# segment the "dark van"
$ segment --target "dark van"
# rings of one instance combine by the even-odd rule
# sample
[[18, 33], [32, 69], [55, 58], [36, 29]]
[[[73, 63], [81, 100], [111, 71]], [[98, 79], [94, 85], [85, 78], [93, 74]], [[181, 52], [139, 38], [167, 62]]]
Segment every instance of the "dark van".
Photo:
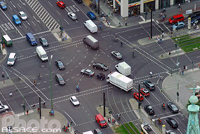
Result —
[[172, 24], [179, 22], [184, 21], [184, 16], [181, 14], [177, 15], [176, 15], [170, 18], [169, 19], [169, 23]]
[[98, 40], [96, 40], [93, 36], [89, 35], [87, 36], [84, 38], [83, 37], [83, 42], [87, 44], [90, 48], [94, 49], [94, 50], [99, 48], [99, 44]]
[[37, 45], [37, 42], [35, 38], [32, 33], [27, 33], [26, 36], [27, 39], [32, 46]]

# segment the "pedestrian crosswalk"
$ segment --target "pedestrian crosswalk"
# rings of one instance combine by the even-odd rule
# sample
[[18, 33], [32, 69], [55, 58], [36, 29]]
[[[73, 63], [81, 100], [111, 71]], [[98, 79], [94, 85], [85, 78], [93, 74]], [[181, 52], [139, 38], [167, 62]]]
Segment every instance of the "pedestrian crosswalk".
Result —
[[[36, 14], [42, 21], [47, 27], [50, 30], [52, 30], [60, 27], [59, 23], [52, 17], [46, 9], [42, 6], [38, 0], [25, 0], [27, 3], [32, 9]], [[70, 5], [72, 6], [68, 6], [64, 9], [68, 12], [77, 12], [79, 11], [78, 7], [74, 6], [76, 5]]]
[[9, 22], [8, 23], [4, 23], [0, 25], [0, 26], [4, 31], [13, 30], [15, 29], [13, 25]]
[[49, 30], [52, 30], [56, 28], [59, 28], [60, 25], [58, 23], [48, 12], [40, 3], [38, 0], [25, 0], [27, 3], [32, 9], [36, 14], [43, 22], [47, 27]]

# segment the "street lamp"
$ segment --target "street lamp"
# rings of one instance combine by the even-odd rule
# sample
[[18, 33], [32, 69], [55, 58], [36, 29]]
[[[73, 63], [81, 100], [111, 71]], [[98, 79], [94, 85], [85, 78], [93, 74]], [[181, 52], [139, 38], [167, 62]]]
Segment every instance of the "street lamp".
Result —
[[50, 69], [50, 79], [51, 93], [51, 110], [53, 110], [53, 106], [52, 93], [52, 78], [51, 65], [51, 61], [53, 57], [53, 55], [51, 55], [49, 63]]
[[175, 44], [175, 46], [177, 54], [177, 75], [179, 71], [178, 69], [180, 62], [179, 64], [178, 57], [178, 49], [179, 41], [177, 41], [181, 38], [176, 38], [177, 44]]

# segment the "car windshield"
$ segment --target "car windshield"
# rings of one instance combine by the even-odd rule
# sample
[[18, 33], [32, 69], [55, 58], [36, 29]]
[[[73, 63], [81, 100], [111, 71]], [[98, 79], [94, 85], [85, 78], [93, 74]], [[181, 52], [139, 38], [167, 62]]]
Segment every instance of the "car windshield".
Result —
[[47, 43], [47, 42], [44, 38], [42, 41], [43, 43]]
[[35, 38], [31, 38], [31, 40], [30, 38], [31, 42], [35, 41]]
[[62, 62], [58, 62], [59, 67], [60, 66], [63, 66], [63, 63]]
[[63, 81], [63, 78], [61, 77], [57, 78], [60, 80], [58, 81]]
[[171, 16], [171, 20], [174, 20], [173, 16], [172, 18]]
[[120, 53], [116, 53], [117, 56], [121, 56], [121, 54]]
[[19, 22], [21, 20], [17, 19], [16, 18], [16, 22]]
[[47, 56], [47, 54], [45, 54], [41, 55], [42, 58], [46, 58]]
[[3, 7], [7, 5], [5, 3], [1, 3], [2, 8]]
[[9, 58], [8, 60], [9, 62], [13, 62], [15, 60], [13, 58]]
[[26, 15], [22, 13], [21, 15], [22, 17], [26, 17]]
[[78, 102], [78, 100], [77, 99], [73, 99], [73, 102]]
[[106, 123], [104, 119], [103, 121], [100, 121], [101, 125], [102, 124]]
[[152, 106], [148, 106], [149, 109], [152, 109]]
[[176, 106], [175, 105], [171, 105], [173, 110], [178, 110]]

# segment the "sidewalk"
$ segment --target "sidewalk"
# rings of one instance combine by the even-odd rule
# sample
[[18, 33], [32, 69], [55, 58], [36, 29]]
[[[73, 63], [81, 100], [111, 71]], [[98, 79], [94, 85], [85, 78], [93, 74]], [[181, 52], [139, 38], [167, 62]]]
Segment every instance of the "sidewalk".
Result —
[[[54, 111], [54, 116], [50, 116], [49, 113], [50, 109], [42, 109], [41, 114], [41, 118], [40, 120], [39, 114], [36, 109], [29, 111], [29, 114], [23, 113], [14, 115], [10, 112], [9, 112], [2, 117], [2, 115], [0, 119], [0, 125], [3, 127], [1, 128], [9, 126], [10, 123], [11, 125], [13, 121], [14, 123], [14, 124], [10, 126], [15, 127], [17, 128], [12, 131], [17, 133], [15, 134], [22, 134], [22, 132], [16, 132], [19, 131], [19, 123], [24, 125], [20, 125], [21, 128], [25, 128], [24, 133], [25, 134], [31, 134], [35, 133], [40, 134], [48, 134], [51, 132], [62, 134], [74, 134], [74, 129], [71, 127], [69, 127], [69, 131], [65, 132], [62, 129], [65, 123], [66, 127], [68, 123], [68, 122], [66, 118], [60, 113], [56, 111]], [[5, 134], [8, 134], [5, 132], [4, 130]], [[7, 120], [5, 119], [8, 118]], [[31, 124], [31, 128], [30, 126]]]
[[[121, 24], [121, 28], [129, 26], [137, 25], [139, 23], [146, 23], [150, 21], [151, 17], [150, 12], [147, 13], [147, 16], [145, 20], [145, 13], [142, 13], [138, 16], [134, 16], [123, 18], [121, 17], [119, 13], [113, 14], [112, 15], [113, 8], [111, 8], [109, 4], [108, 5], [106, 1], [100, 1], [100, 3], [101, 13], [103, 10], [104, 14], [108, 15], [107, 22], [108, 20], [113, 28], [117, 28], [119, 25], [119, 21]], [[179, 10], [181, 9], [177, 7], [177, 5], [169, 7], [166, 8], [166, 12], [165, 12], [167, 16], [165, 20], [161, 22], [166, 22], [170, 19], [168, 18], [176, 14], [183, 14], [184, 16], [188, 16], [185, 14], [186, 10], [194, 9], [194, 4], [196, 4], [196, 10], [200, 10], [200, 1], [198, 0], [193, 0], [192, 2], [188, 3], [188, 2], [181, 4], [182, 11]], [[162, 10], [161, 8], [161, 10], [157, 10], [153, 11], [153, 15], [152, 19], [155, 21], [160, 22], [158, 21], [162, 18], [159, 18], [159, 15]], [[91, 1], [89, 0], [83, 0], [86, 5], [88, 6]], [[105, 20], [104, 23], [108, 28], [109, 26]], [[91, 10], [97, 15], [95, 16], [99, 16], [98, 15], [95, 11]], [[125, 22], [127, 22], [127, 26], [125, 26]], [[88, 9], [92, 10], [90, 8]], [[101, 19], [100, 17], [99, 19]]]

